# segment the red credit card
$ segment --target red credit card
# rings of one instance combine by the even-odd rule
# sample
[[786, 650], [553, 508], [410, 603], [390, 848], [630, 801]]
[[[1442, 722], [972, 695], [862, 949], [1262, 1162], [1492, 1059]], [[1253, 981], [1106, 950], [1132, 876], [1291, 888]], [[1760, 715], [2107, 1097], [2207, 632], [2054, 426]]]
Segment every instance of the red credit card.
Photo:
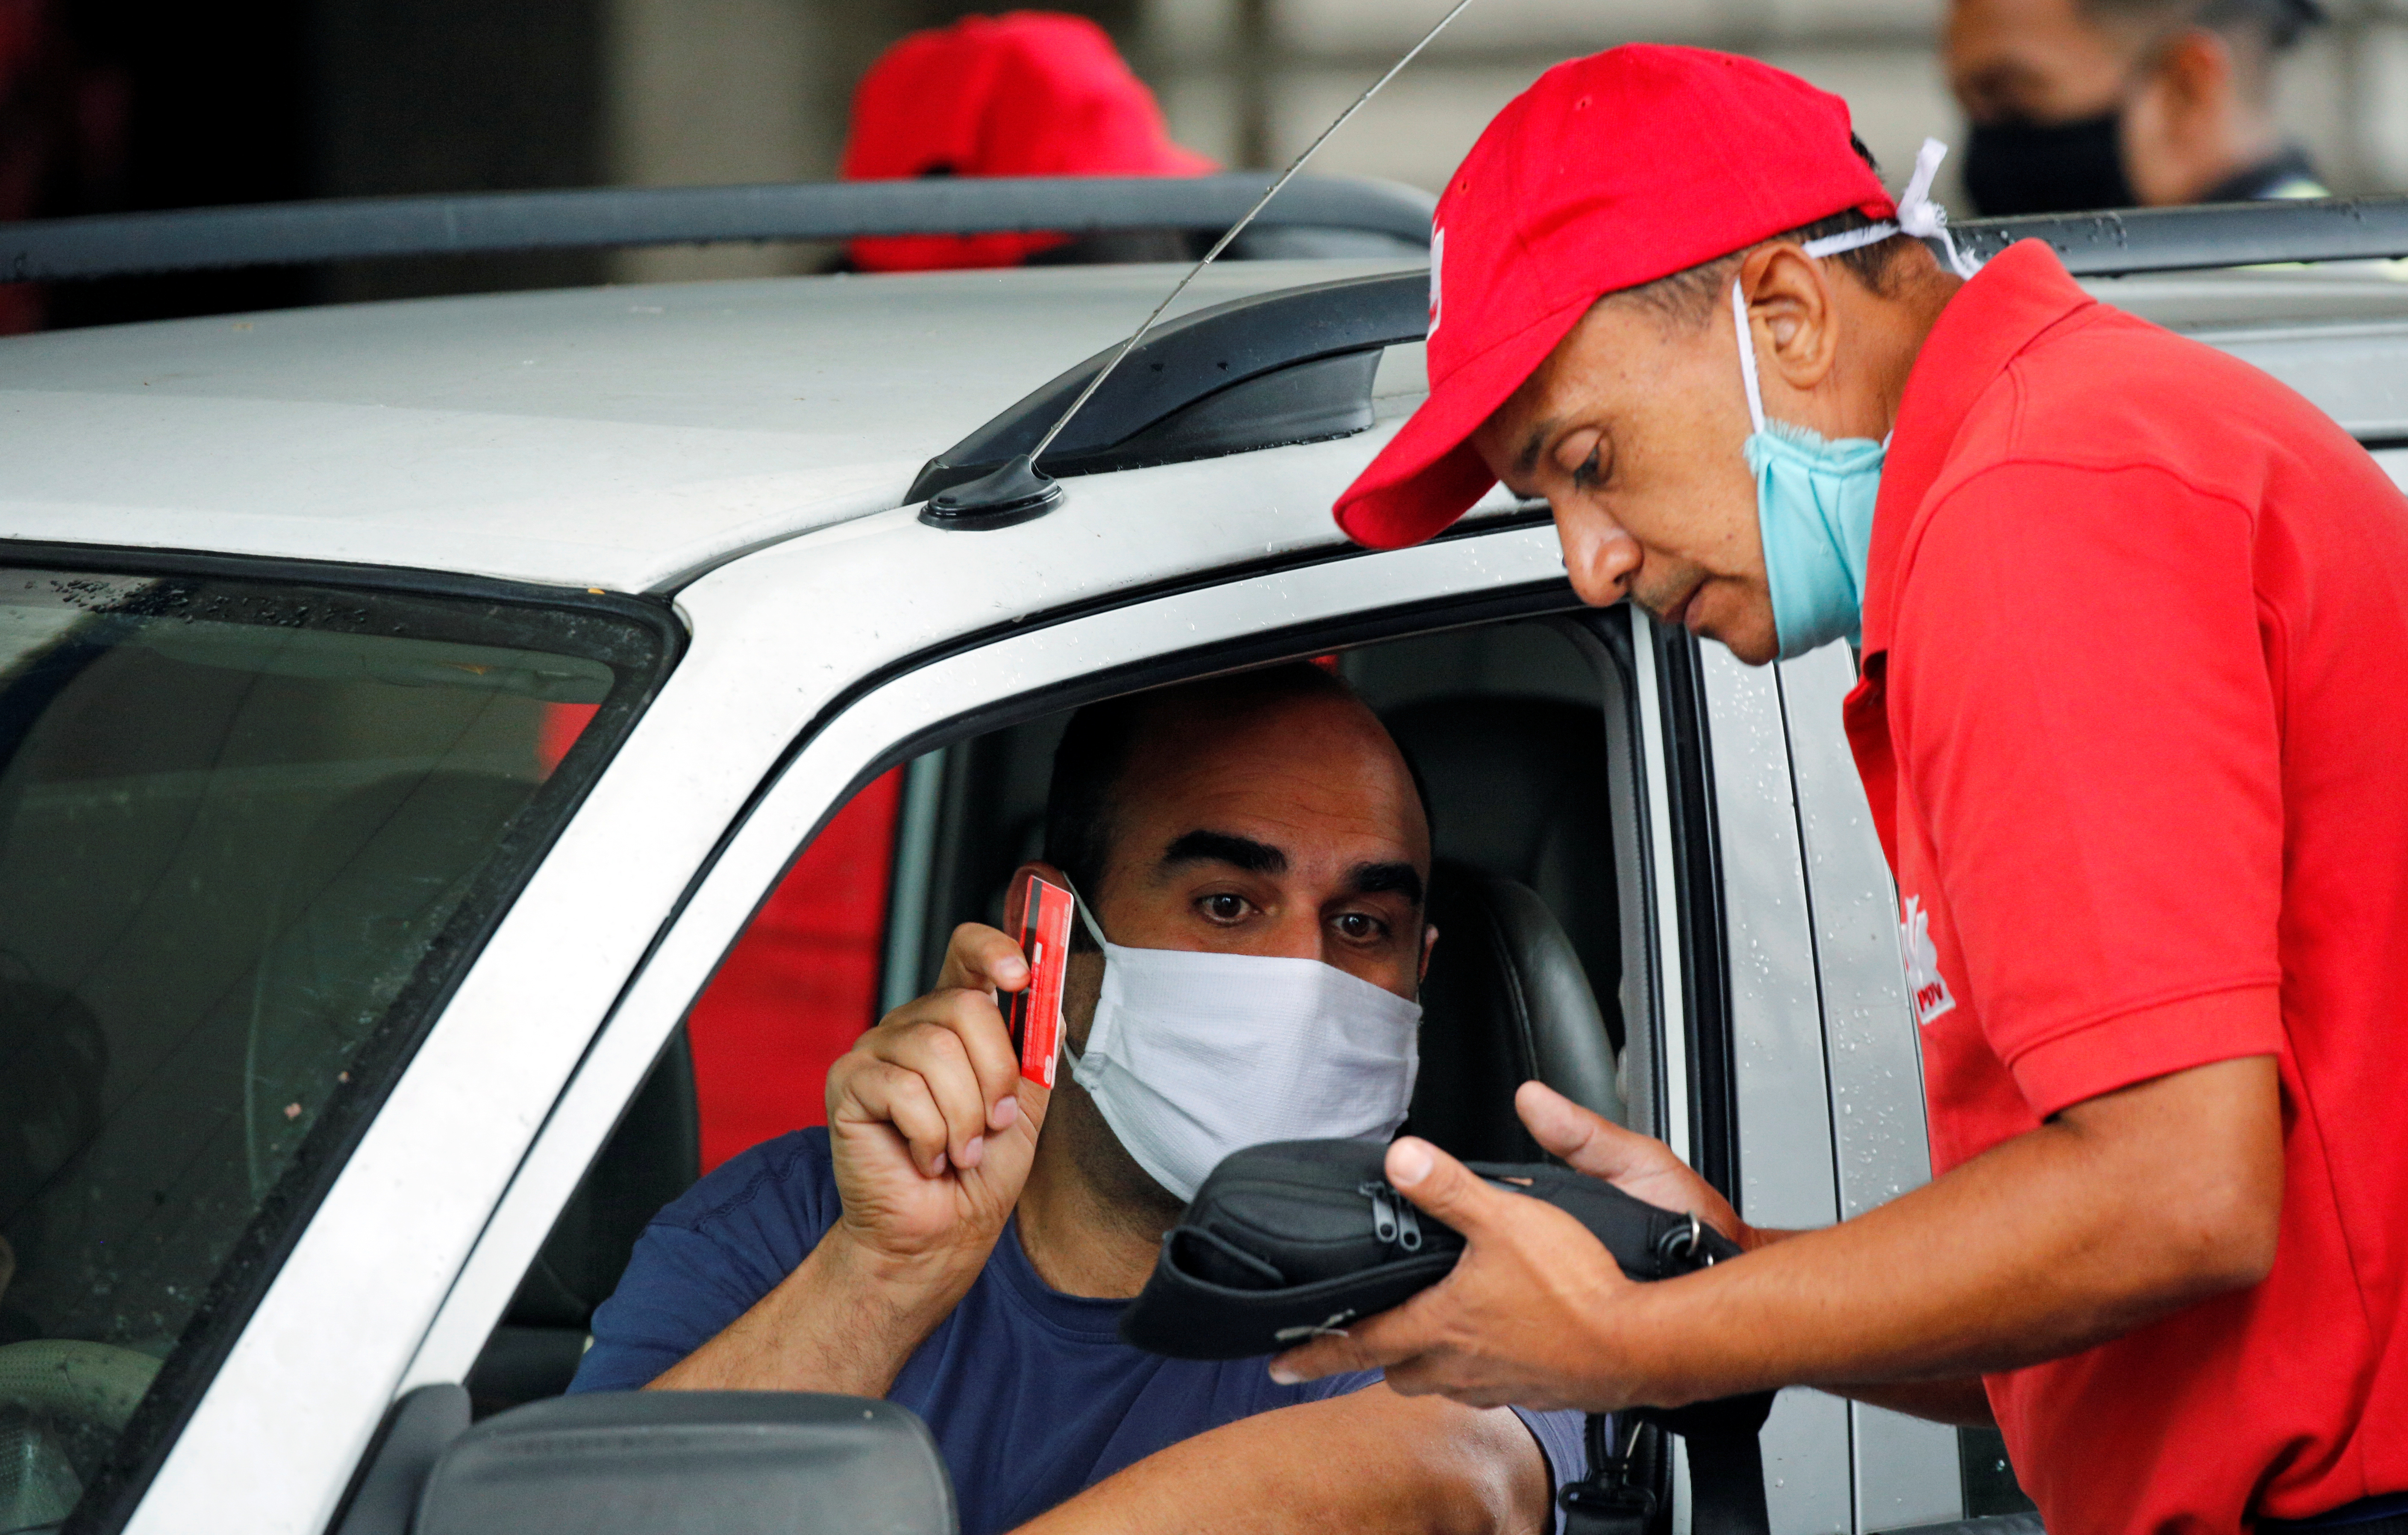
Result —
[[1069, 892], [1031, 874], [1025, 892], [1025, 918], [1020, 942], [1033, 972], [1029, 985], [1010, 997], [1009, 1018], [1010, 1034], [1024, 1078], [1049, 1090], [1054, 1085], [1062, 1028], [1062, 1014], [1074, 900]]

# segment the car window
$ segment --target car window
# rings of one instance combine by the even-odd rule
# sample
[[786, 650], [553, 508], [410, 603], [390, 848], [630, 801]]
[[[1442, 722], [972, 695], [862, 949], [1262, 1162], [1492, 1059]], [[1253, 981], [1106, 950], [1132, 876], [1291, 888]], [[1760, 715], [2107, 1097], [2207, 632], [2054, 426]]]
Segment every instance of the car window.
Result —
[[[580, 1360], [594, 1311], [615, 1286], [647, 1219], [693, 1177], [750, 1144], [824, 1121], [826, 1070], [882, 1013], [933, 984], [948, 936], [962, 920], [998, 922], [1010, 870], [1038, 854], [1051, 760], [1068, 716], [1061, 710], [965, 737], [872, 780], [825, 821], [758, 906], [561, 1212], [466, 1378], [480, 1415], [565, 1391]], [[1601, 1105], [1625, 1112], [1612, 1069], [1625, 1042], [1625, 1017], [1650, 1017], [1648, 965], [1626, 963], [1625, 919], [1637, 909], [1636, 831], [1608, 784], [1635, 751], [1625, 686], [1611, 659], [1575, 626], [1545, 621], [1494, 624], [1354, 647], [1326, 659], [1389, 723], [1421, 768], [1434, 809], [1440, 869], [1432, 898], [1476, 918], [1474, 881], [1489, 876], [1525, 884], [1553, 916], [1561, 960], [1587, 978], [1595, 1070], [1573, 1074]], [[1467, 1083], [1453, 1098], [1423, 1095], [1476, 1155], [1536, 1157], [1510, 1115], [1513, 1064], [1488, 1004], [1503, 985], [1468, 919], [1434, 968], [1427, 1043], [1451, 1064], [1424, 1080]]]
[[826, 1070], [877, 1014], [877, 993], [903, 769], [894, 769], [873, 781], [838, 810], [795, 862], [730, 952], [685, 1021], [693, 1058], [702, 1171], [798, 1124], [819, 1123]]
[[53, 1524], [86, 1493], [179, 1413], [145, 1395], [196, 1396], [229, 1318], [237, 1323], [373, 1103], [540, 843], [535, 834], [651, 684], [664, 650], [659, 631], [622, 616], [274, 581], [0, 568], [0, 1531]]

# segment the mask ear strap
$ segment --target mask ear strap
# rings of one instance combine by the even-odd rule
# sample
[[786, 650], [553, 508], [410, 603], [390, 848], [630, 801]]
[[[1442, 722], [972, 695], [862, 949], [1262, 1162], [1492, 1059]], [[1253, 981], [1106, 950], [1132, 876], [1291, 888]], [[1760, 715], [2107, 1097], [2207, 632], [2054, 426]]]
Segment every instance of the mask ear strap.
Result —
[[1735, 279], [1731, 290], [1731, 301], [1744, 390], [1753, 431], [1760, 434], [1766, 430], [1766, 420], [1762, 405], [1751, 328], [1748, 322], [1745, 302], [1739, 280]]
[[1081, 924], [1099, 950], [1108, 949], [1108, 944], [1088, 905], [1066, 871], [1063, 876], [1063, 883], [1072, 896]]
[[1912, 178], [1898, 201], [1898, 225], [1903, 232], [1917, 238], [1939, 241], [1952, 272], [1961, 278], [1970, 279], [1981, 270], [1982, 261], [1959, 251], [1948, 228], [1946, 209], [1930, 198], [1929, 192], [1940, 165], [1947, 152], [1947, 145], [1935, 138], [1927, 138], [1920, 148]]
[[[1066, 871], [1063, 875], [1063, 883], [1072, 896], [1080, 922], [1099, 951], [1108, 951], [1109, 947], [1090, 909]], [[1069, 1065], [1074, 1077], [1080, 1068], [1082, 1055], [1071, 1044], [1066, 1026], [1060, 1032], [1058, 1047], [1061, 1055]]]
[[[1919, 148], [1914, 173], [1898, 201], [1898, 218], [1808, 241], [1800, 248], [1807, 256], [1820, 258], [1869, 246], [1900, 233], [1939, 243], [1952, 270], [1961, 278], [1971, 278], [1980, 270], [1982, 263], [1958, 250], [1948, 228], [1946, 209], [1930, 198], [1929, 192], [1948, 146], [1928, 136]], [[1766, 429], [1759, 383], [1744, 298], [1737, 279], [1732, 285], [1732, 304], [1743, 380], [1753, 430], [1760, 434]]]

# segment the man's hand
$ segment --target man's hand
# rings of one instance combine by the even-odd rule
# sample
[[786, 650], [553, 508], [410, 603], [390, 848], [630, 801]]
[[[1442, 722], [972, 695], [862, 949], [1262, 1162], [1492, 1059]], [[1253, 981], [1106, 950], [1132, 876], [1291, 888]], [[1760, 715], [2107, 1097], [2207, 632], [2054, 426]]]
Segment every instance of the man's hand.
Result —
[[1468, 1249], [1447, 1278], [1394, 1309], [1277, 1357], [1269, 1372], [1283, 1384], [1349, 1370], [1385, 1369], [1387, 1385], [1402, 1396], [1440, 1393], [1468, 1405], [1611, 1411], [1647, 1400], [1646, 1383], [1630, 1377], [1604, 1323], [1633, 1303], [1642, 1287], [1626, 1277], [1612, 1255], [1578, 1220], [1550, 1204], [1491, 1186], [1444, 1151], [1407, 1137], [1390, 1146], [1385, 1166], [1391, 1183], [1422, 1209], [1464, 1234]]
[[797, 1269], [721, 1333], [652, 1383], [653, 1388], [803, 1390], [882, 1397], [903, 1364], [974, 1283], [1026, 1182], [1050, 1093], [1023, 1080], [996, 997], [1026, 987], [1031, 972], [1016, 943], [996, 928], [965, 924], [952, 935], [938, 989], [891, 1012], [831, 1069], [826, 1090], [831, 1149], [843, 1213]]
[[[1638, 1298], [1639, 1289], [1584, 1226], [1551, 1205], [1493, 1187], [1436, 1147], [1409, 1137], [1391, 1146], [1386, 1164], [1391, 1182], [1422, 1208], [1465, 1234], [1469, 1248], [1447, 1280], [1388, 1313], [1281, 1356], [1272, 1366], [1274, 1379], [1312, 1378], [1340, 1370], [1386, 1367], [1389, 1385], [1403, 1395], [1440, 1392], [1474, 1406], [1512, 1404], [1542, 1409], [1643, 1403], [1646, 1384], [1619, 1371], [1602, 1337], [1569, 1346], [1591, 1326]], [[1695, 1214], [1745, 1248], [1770, 1239], [1743, 1225], [1726, 1200], [1661, 1142], [1613, 1125], [1535, 1081], [1516, 1092], [1516, 1111], [1541, 1146], [1575, 1169], [1663, 1209]]]
[[938, 989], [892, 1011], [831, 1069], [827, 1082], [827, 1119], [843, 1217], [830, 1234], [849, 1242], [891, 1282], [943, 1292], [946, 1310], [973, 1281], [1014, 1207], [1030, 1169], [1050, 1094], [1022, 1078], [996, 995], [1025, 987], [1030, 970], [1017, 944], [1003, 932], [967, 923], [953, 934]]
[[1543, 1149], [1564, 1160], [1573, 1169], [1610, 1184], [1632, 1197], [1668, 1211], [1696, 1215], [1746, 1249], [1774, 1237], [1747, 1227], [1717, 1191], [1690, 1169], [1662, 1141], [1630, 1131], [1582, 1107], [1538, 1081], [1525, 1082], [1514, 1097], [1517, 1113]]
[[[1450, 1276], [1400, 1307], [1275, 1359], [1272, 1373], [1283, 1381], [1381, 1367], [1398, 1392], [1438, 1391], [1462, 1401], [1606, 1410], [1669, 1405], [1801, 1384], [1959, 1422], [1980, 1417], [1966, 1379], [2071, 1354], [2261, 1280], [2272, 1264], [2283, 1190], [2281, 1090], [2273, 1059], [2259, 1055], [2193, 1068], [2086, 1100], [1893, 1202], [1827, 1230], [1789, 1234], [1744, 1227], [1673, 1159], [1552, 1097], [1522, 1100], [1526, 1122], [1551, 1150], [1656, 1202], [1695, 1211], [1749, 1248], [1747, 1258], [1660, 1284], [1632, 1284], [1577, 1222], [1538, 1202], [1489, 1188], [1443, 1154], [1408, 1138], [1391, 1149], [1387, 1171], [1399, 1191], [1466, 1234], [1468, 1250]], [[2244, 1010], [2276, 1005], [2272, 989], [2170, 1005], [2214, 1027]]]

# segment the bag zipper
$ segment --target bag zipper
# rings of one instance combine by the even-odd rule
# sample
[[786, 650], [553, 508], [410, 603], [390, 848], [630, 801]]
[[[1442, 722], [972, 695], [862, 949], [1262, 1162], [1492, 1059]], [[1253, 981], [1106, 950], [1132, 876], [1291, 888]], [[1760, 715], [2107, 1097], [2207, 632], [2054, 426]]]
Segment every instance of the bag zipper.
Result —
[[1359, 1184], [1357, 1193], [1370, 1199], [1374, 1235], [1382, 1243], [1396, 1245], [1407, 1253], [1419, 1252], [1425, 1241], [1414, 1208], [1384, 1182], [1372, 1181]]

